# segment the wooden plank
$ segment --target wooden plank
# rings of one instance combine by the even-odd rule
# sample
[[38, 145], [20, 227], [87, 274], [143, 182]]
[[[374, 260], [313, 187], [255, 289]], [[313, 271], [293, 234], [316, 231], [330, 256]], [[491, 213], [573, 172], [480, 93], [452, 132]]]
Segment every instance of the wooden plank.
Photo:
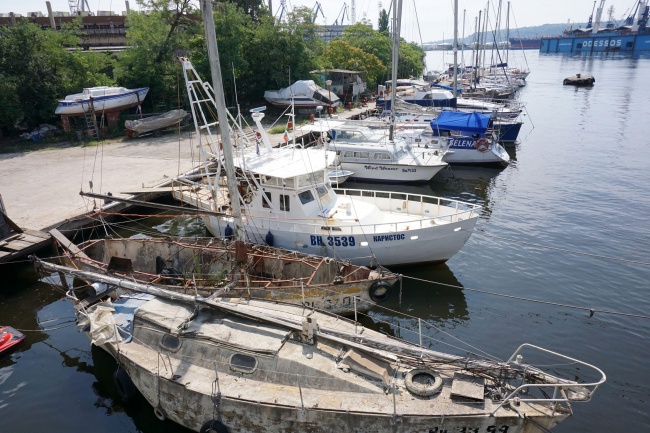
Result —
[[10, 242], [3, 246], [4, 249], [7, 250], [18, 252], [24, 250], [33, 246], [35, 244], [28, 242], [26, 242], [18, 240], [14, 240]]
[[62, 247], [66, 249], [74, 255], [83, 258], [88, 259], [90, 258], [64, 235], [56, 229], [53, 229], [49, 232], [52, 236]]
[[43, 240], [51, 239], [51, 235], [48, 233], [42, 231], [29, 229], [24, 229], [24, 234], [35, 237], [40, 238]]

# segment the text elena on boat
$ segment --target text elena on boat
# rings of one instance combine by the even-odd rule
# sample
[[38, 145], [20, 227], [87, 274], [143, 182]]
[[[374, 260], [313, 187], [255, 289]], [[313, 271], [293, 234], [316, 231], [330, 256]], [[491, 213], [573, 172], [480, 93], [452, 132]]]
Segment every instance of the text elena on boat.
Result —
[[[116, 278], [125, 278], [145, 284], [152, 284], [182, 294], [196, 294], [206, 297], [246, 297], [282, 301], [342, 314], [368, 311], [372, 306], [389, 298], [398, 276], [380, 267], [374, 270], [337, 260], [267, 246], [214, 238], [153, 238], [147, 237], [95, 239], [75, 245], [54, 229], [52, 233], [62, 251], [61, 256], [70, 267]], [[102, 283], [88, 274], [83, 279], [91, 286], [80, 289], [96, 293], [106, 290]]]
[[[323, 432], [394, 433], [465, 431], [521, 433], [547, 431], [572, 414], [572, 402], [589, 401], [606, 376], [597, 368], [570, 357], [524, 343], [506, 361], [472, 356], [459, 356], [428, 349], [426, 336], [401, 325], [399, 333], [420, 341], [419, 345], [366, 328], [358, 322], [303, 306], [263, 300], [187, 295], [138, 282], [36, 261], [38, 269], [56, 275], [69, 274], [103, 283], [107, 290], [86, 298], [88, 291], [64, 290], [65, 295], [74, 302], [79, 329], [87, 334], [93, 344], [114, 356], [119, 365], [114, 377], [119, 396], [128, 401], [141, 393], [160, 420], [168, 419], [196, 432], [257, 433], [295, 431]], [[562, 366], [562, 378], [550, 368], [554, 365]], [[415, 320], [422, 330], [434, 325]], [[538, 364], [524, 363], [524, 356]]]

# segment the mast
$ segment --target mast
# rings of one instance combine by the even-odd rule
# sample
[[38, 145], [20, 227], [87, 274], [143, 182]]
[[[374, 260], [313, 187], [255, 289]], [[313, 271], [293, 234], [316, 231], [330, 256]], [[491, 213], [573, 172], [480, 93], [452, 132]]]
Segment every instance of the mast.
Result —
[[476, 56], [475, 60], [474, 77], [474, 89], [478, 83], [479, 80], [478, 75], [479, 55], [479, 51], [481, 43], [481, 15], [482, 11], [480, 9], [479, 11], [478, 18], [477, 33]]
[[213, 84], [218, 121], [219, 121], [224, 160], [224, 165], [226, 170], [228, 191], [229, 191], [231, 202], [231, 210], [234, 221], [234, 231], [235, 239], [244, 241], [245, 235], [242, 222], [239, 194], [237, 187], [236, 175], [233, 162], [234, 156], [224, 94], [218, 49], [217, 44], [211, 0], [201, 0], [202, 7], [203, 19], [205, 27], [209, 61]]
[[453, 87], [453, 95], [455, 99], [457, 96], [458, 74], [458, 60], [457, 56], [458, 52], [458, 0], [454, 0], [454, 42], [453, 46], [454, 64]]
[[389, 140], [393, 141], [394, 137], [395, 121], [396, 99], [397, 76], [399, 49], [399, 34], [401, 19], [402, 0], [396, 0], [396, 6], [393, 11], [393, 40], [392, 63], [391, 99], [391, 107], [389, 131]]
[[510, 1], [508, 1], [507, 6], [506, 28], [506, 44], [507, 42], [506, 49], [506, 62], [504, 63], [508, 64], [509, 54], [510, 41], [509, 40], [509, 25], [510, 5]]

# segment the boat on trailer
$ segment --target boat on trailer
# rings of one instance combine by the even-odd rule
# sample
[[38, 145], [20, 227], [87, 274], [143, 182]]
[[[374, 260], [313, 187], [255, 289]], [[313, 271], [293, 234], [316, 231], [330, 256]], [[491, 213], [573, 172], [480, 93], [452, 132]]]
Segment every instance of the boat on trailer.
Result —
[[93, 111], [98, 114], [115, 112], [141, 105], [149, 90], [148, 87], [133, 89], [129, 89], [122, 87], [99, 86], [99, 87], [84, 88], [82, 93], [74, 94], [66, 96], [64, 100], [60, 100], [55, 111], [55, 115], [81, 116], [88, 112]]

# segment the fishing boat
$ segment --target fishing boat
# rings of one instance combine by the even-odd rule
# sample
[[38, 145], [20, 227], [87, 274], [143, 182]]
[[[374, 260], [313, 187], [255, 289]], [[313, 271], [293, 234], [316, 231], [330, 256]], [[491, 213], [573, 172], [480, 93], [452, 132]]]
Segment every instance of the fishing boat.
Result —
[[183, 120], [187, 118], [188, 113], [182, 109], [175, 109], [159, 115], [156, 115], [133, 120], [126, 120], [124, 125], [127, 132], [127, 136], [132, 137], [137, 137], [143, 134], [152, 133], [156, 134], [165, 129], [180, 124]]
[[338, 96], [330, 90], [324, 89], [316, 84], [313, 80], [298, 80], [289, 87], [278, 90], [266, 90], [263, 97], [271, 104], [279, 108], [285, 109], [289, 107], [294, 106], [299, 109], [315, 109], [319, 106], [336, 108], [341, 102]]
[[55, 115], [82, 116], [85, 112], [93, 111], [98, 114], [120, 111], [129, 108], [139, 106], [143, 101], [149, 91], [148, 87], [133, 89], [129, 89], [122, 87], [99, 86], [99, 87], [84, 88], [82, 93], [74, 94], [66, 96], [64, 100], [60, 100], [55, 111]]
[[593, 9], [586, 28], [571, 29], [564, 32], [563, 36], [555, 37], [545, 37], [541, 39], [540, 52], [545, 53], [580, 53], [627, 52], [637, 53], [650, 50], [650, 32], [647, 27], [650, 11], [647, 0], [636, 0], [630, 13], [622, 26], [616, 27], [612, 22], [601, 28], [601, 18], [604, 7], [605, 0], [601, 0], [594, 19]]
[[7, 353], [11, 350], [22, 341], [24, 340], [25, 336], [24, 334], [10, 326], [0, 326], [0, 355]]
[[[414, 331], [402, 323], [399, 334], [411, 336], [418, 344], [370, 329], [356, 321], [302, 306], [264, 300], [210, 297], [180, 294], [137, 282], [37, 261], [38, 270], [59, 275], [70, 274], [83, 279], [95, 279], [108, 287], [107, 291], [90, 299], [77, 296], [85, 293], [69, 289], [63, 292], [75, 304], [78, 328], [88, 336], [92, 344], [108, 352], [120, 364], [113, 376], [119, 397], [129, 402], [141, 393], [159, 420], [170, 420], [196, 432], [255, 433], [298, 431], [320, 433], [347, 432], [366, 433], [387, 432], [400, 433], [458, 431], [524, 433], [548, 431], [573, 414], [572, 403], [589, 401], [606, 378], [601, 370], [580, 360], [529, 344], [522, 344], [506, 361], [453, 354], [426, 348], [430, 341], [422, 331], [432, 325], [418, 320]], [[552, 366], [562, 366], [562, 377]]]
[[[374, 270], [340, 261], [266, 246], [213, 238], [154, 238], [146, 237], [99, 239], [89, 240], [77, 245], [73, 244], [59, 233], [53, 232], [54, 237], [62, 249], [62, 257], [72, 267], [118, 278], [125, 278], [145, 284], [153, 284], [178, 293], [226, 297], [247, 297], [297, 303], [310, 308], [316, 308], [340, 314], [349, 314], [355, 311], [368, 311], [375, 303], [388, 299], [398, 276], [380, 267]], [[90, 290], [102, 290], [101, 287], [91, 286]], [[98, 281], [88, 281], [92, 285]]]
[[[251, 115], [260, 133], [256, 145], [238, 148], [232, 162], [239, 170], [238, 175], [224, 177], [209, 175], [204, 183], [186, 181], [172, 194], [175, 198], [204, 211], [202, 218], [208, 230], [216, 237], [232, 236], [234, 228], [234, 211], [242, 211], [244, 238], [249, 242], [266, 244], [317, 255], [347, 260], [354, 264], [374, 267], [377, 263], [387, 267], [407, 264], [444, 262], [456, 254], [469, 238], [480, 213], [481, 205], [441, 197], [393, 192], [332, 188], [328, 174], [336, 159], [336, 153], [322, 149], [295, 147], [272, 147], [261, 123], [265, 113], [256, 109]], [[210, 126], [198, 123], [215, 107], [209, 107], [211, 96], [203, 91], [206, 87], [188, 60], [184, 59], [182, 63], [200, 148], [216, 167], [208, 169], [209, 173], [221, 173], [222, 155], [217, 138], [211, 133]], [[226, 187], [229, 178], [238, 183], [240, 200], [238, 207]], [[231, 133], [222, 135], [244, 136], [233, 122]]]

